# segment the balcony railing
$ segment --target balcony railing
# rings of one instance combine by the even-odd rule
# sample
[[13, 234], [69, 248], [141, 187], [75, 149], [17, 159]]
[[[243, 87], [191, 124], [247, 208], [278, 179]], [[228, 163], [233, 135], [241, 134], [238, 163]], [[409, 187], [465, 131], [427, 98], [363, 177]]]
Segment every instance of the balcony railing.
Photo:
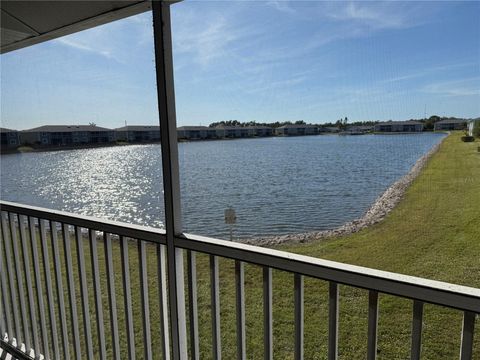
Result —
[[[15, 358], [57, 359], [84, 358], [124, 358], [122, 351], [128, 353], [128, 359], [141, 358], [150, 359], [161, 350], [163, 359], [171, 359], [170, 337], [178, 335], [182, 358], [199, 359], [199, 325], [200, 311], [211, 311], [212, 358], [220, 360], [222, 350], [220, 320], [220, 258], [234, 260], [235, 284], [236, 353], [238, 359], [246, 359], [245, 282], [245, 263], [262, 267], [263, 279], [263, 339], [265, 359], [273, 359], [272, 268], [293, 274], [294, 318], [294, 359], [303, 359], [304, 317], [304, 276], [328, 282], [328, 359], [336, 359], [338, 350], [339, 306], [339, 285], [345, 285], [369, 291], [368, 306], [367, 360], [377, 357], [377, 326], [379, 314], [379, 294], [388, 294], [412, 300], [413, 310], [411, 338], [411, 359], [420, 359], [422, 340], [423, 308], [426, 303], [457, 309], [463, 312], [460, 359], [472, 359], [475, 317], [480, 311], [480, 289], [456, 285], [314, 258], [281, 251], [186, 234], [175, 237], [175, 251], [187, 260], [185, 286], [172, 293], [167, 280], [167, 250], [165, 233], [158, 229], [109, 221], [1, 201], [0, 279], [1, 293], [0, 323], [2, 360], [7, 352]], [[199, 252], [209, 257], [211, 309], [201, 310], [197, 303], [197, 271], [196, 256]], [[179, 303], [177, 318], [169, 315], [168, 300]], [[184, 277], [183, 261], [178, 261], [174, 270], [180, 279]]]

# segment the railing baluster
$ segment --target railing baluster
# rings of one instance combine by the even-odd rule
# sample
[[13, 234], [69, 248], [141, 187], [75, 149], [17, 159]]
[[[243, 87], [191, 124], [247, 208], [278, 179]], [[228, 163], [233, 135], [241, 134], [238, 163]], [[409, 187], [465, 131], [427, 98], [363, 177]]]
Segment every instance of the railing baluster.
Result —
[[151, 360], [152, 356], [150, 324], [149, 300], [148, 293], [148, 278], [147, 271], [146, 256], [145, 241], [138, 239], [139, 263], [140, 284], [140, 288], [142, 307], [142, 314], [144, 349], [144, 359]]
[[118, 326], [116, 295], [115, 285], [114, 278], [114, 272], [112, 254], [112, 245], [111, 234], [104, 233], [104, 244], [106, 267], [107, 279], [108, 293], [110, 316], [110, 320], [112, 335], [112, 339], [113, 355], [115, 359], [119, 360], [121, 356], [120, 353], [120, 348]]
[[[10, 233], [12, 244], [14, 261], [17, 283], [21, 314], [25, 346], [25, 350], [28, 352], [31, 348], [31, 342], [29, 329], [27, 316], [27, 312], [25, 298], [25, 294], [23, 282], [22, 277], [21, 263], [18, 246], [17, 230], [15, 223], [14, 218], [9, 212]], [[17, 221], [20, 227], [20, 221], [17, 215]]]
[[[16, 345], [19, 349], [22, 343], [22, 338], [20, 330], [20, 321], [17, 310], [16, 306], [17, 302], [17, 295], [15, 290], [16, 286], [14, 279], [14, 273], [12, 261], [11, 240], [8, 235], [9, 221], [8, 222], [9, 213], [2, 213], [1, 217], [2, 227], [2, 231], [4, 242], [4, 252], [6, 263], [6, 267], [3, 267], [2, 270], [6, 269], [9, 288], [11, 310], [13, 315], [13, 323], [14, 327], [12, 329], [13, 333], [9, 334], [9, 340], [11, 343], [14, 337], [16, 341]], [[10, 232], [12, 231], [10, 228]]]
[[268, 267], [263, 267], [263, 287], [264, 319], [264, 360], [273, 360], [273, 333], [272, 328], [273, 324], [272, 313], [272, 269]]
[[[6, 327], [5, 321], [6, 313], [4, 307], [4, 296], [1, 296], [0, 301], [0, 341], [3, 341], [6, 333], [7, 332]], [[3, 241], [3, 237], [1, 234], [1, 229], [0, 231], [0, 255], [1, 253], [1, 245]], [[2, 289], [2, 282], [0, 279], [0, 294], [4, 293]], [[2, 269], [3, 263], [3, 262], [0, 258], [0, 269]]]
[[475, 321], [476, 314], [472, 312], [466, 311], [465, 310], [463, 318], [462, 331], [461, 343], [460, 360], [471, 360], [473, 357], [473, 340]]
[[411, 354], [411, 360], [420, 360], [421, 350], [422, 325], [423, 319], [423, 302], [415, 300], [413, 304], [413, 312], [412, 331]]
[[236, 292], [236, 320], [237, 342], [237, 360], [246, 360], [246, 340], [245, 317], [245, 304], [244, 281], [244, 263], [237, 260], [235, 263]]
[[4, 222], [4, 217], [3, 212], [0, 215], [1, 216], [2, 234], [2, 240], [3, 240], [0, 244], [0, 271], [0, 278], [2, 290], [2, 296], [4, 312], [5, 312], [6, 328], [9, 342], [13, 341], [12, 340], [13, 331], [11, 315], [12, 314], [11, 310], [10, 305], [13, 307], [13, 304], [9, 304], [9, 300], [7, 296], [3, 296], [3, 294], [7, 294], [8, 290], [7, 278], [4, 269], [5, 269], [4, 262], [4, 254], [2, 248], [5, 248], [5, 244], [7, 240], [6, 232], [7, 232], [6, 226]]
[[295, 326], [295, 360], [302, 360], [304, 357], [304, 279], [302, 275], [295, 273], [294, 276], [294, 304]]
[[[50, 354], [49, 350], [47, 332], [45, 311], [44, 307], [42, 287], [42, 283], [40, 273], [39, 259], [37, 243], [37, 239], [35, 225], [34, 221], [32, 217], [28, 217], [29, 221], [32, 256], [34, 271], [35, 283], [37, 295], [37, 304], [38, 310], [40, 314], [40, 321], [41, 335], [43, 347], [43, 354], [46, 359], [50, 359]], [[38, 356], [39, 352], [38, 348], [34, 348], [36, 357]], [[40, 218], [38, 221], [40, 222]]]
[[329, 282], [329, 317], [328, 350], [328, 360], [336, 360], [338, 356], [338, 340], [339, 318], [339, 288], [337, 283], [333, 282]]
[[196, 264], [196, 254], [192, 251], [187, 251], [188, 273], [188, 284], [189, 306], [190, 329], [191, 351], [191, 358], [195, 360], [199, 360], [199, 346], [198, 323], [198, 317], [197, 294], [197, 287]]
[[46, 283], [47, 291], [47, 298], [49, 313], [51, 333], [53, 348], [52, 357], [54, 358], [59, 357], [59, 349], [57, 329], [56, 320], [56, 316], [54, 308], [54, 301], [53, 296], [52, 285], [49, 256], [46, 235], [45, 220], [39, 218], [40, 234], [41, 243], [43, 266], [44, 264], [44, 278]]
[[134, 335], [133, 324], [132, 305], [130, 283], [129, 257], [128, 254], [128, 240], [122, 236], [120, 238], [121, 253], [122, 265], [123, 281], [124, 303], [125, 310], [126, 330], [128, 350], [128, 358], [131, 360], [135, 360], [135, 350]]
[[[4, 298], [3, 295], [0, 299], [0, 341], [3, 341], [6, 334], [7, 333], [6, 326], [5, 322], [6, 312], [4, 308]], [[2, 282], [0, 280], [0, 294], [3, 294], [2, 286]], [[0, 259], [0, 269], [2, 265], [2, 262]], [[0, 248], [1, 250], [1, 246], [0, 244]]]
[[88, 292], [86, 272], [85, 264], [84, 247], [83, 237], [80, 226], [75, 226], [75, 234], [78, 266], [80, 278], [80, 285], [82, 305], [83, 318], [83, 322], [85, 335], [85, 339], [87, 350], [87, 355], [88, 359], [93, 359], [93, 351], [92, 336], [90, 318], [90, 312]]
[[71, 318], [72, 331], [74, 339], [74, 350], [76, 359], [81, 359], [82, 357], [80, 343], [78, 317], [76, 302], [75, 280], [74, 279], [72, 260], [71, 241], [69, 230], [69, 226], [66, 224], [62, 224], [62, 231], [63, 235], [66, 269], [68, 281], [69, 299]]
[[369, 302], [368, 325], [368, 329], [367, 352], [367, 360], [375, 360], [377, 356], [377, 345], [378, 311], [378, 292], [370, 289], [369, 294]]
[[211, 298], [212, 320], [212, 352], [214, 360], [221, 360], [221, 340], [220, 317], [220, 308], [219, 285], [219, 270], [218, 257], [211, 255], [210, 258], [211, 289]]
[[91, 259], [91, 263], [93, 274], [94, 296], [95, 300], [96, 318], [98, 335], [99, 337], [99, 354], [101, 360], [106, 358], [105, 331], [104, 330], [103, 305], [102, 304], [102, 299], [100, 283], [100, 279], [98, 259], [98, 255], [96, 235], [95, 230], [90, 229], [89, 232], [90, 254]]
[[168, 296], [167, 283], [166, 264], [167, 266], [166, 257], [166, 245], [157, 244], [157, 263], [158, 275], [160, 317], [162, 336], [162, 342], [163, 360], [170, 360], [170, 347], [168, 313]]
[[59, 312], [61, 325], [62, 339], [62, 343], [65, 359], [69, 359], [70, 357], [67, 323], [66, 317], [64, 296], [64, 292], [62, 280], [62, 270], [60, 260], [60, 254], [58, 244], [58, 240], [57, 223], [50, 221], [50, 228], [54, 262], [55, 273], [55, 277], [57, 293], [57, 299], [59, 308]]
[[34, 294], [32, 286], [31, 269], [29, 257], [29, 253], [27, 241], [27, 234], [25, 229], [25, 225], [27, 221], [27, 217], [23, 216], [19, 216], [19, 223], [20, 237], [22, 249], [23, 261], [23, 267], [25, 279], [27, 290], [27, 294], [29, 306], [29, 317], [30, 325], [32, 332], [33, 344], [34, 348], [30, 347], [26, 352], [31, 354], [32, 350], [38, 359], [40, 345], [40, 341], [37, 330], [37, 320], [34, 301]]

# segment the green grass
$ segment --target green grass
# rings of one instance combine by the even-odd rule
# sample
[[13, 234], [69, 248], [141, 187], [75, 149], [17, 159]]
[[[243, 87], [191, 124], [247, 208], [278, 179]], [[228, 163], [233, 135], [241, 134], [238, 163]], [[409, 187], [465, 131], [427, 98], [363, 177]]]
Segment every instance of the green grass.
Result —
[[29, 146], [21, 146], [17, 148], [17, 151], [22, 153], [25, 152], [30, 152], [34, 151], [34, 148], [33, 148]]
[[[464, 143], [460, 141], [461, 134], [455, 133], [447, 138], [409, 189], [401, 202], [383, 222], [350, 236], [305, 244], [283, 245], [279, 249], [327, 259], [476, 287], [480, 287], [480, 155], [476, 150], [476, 143]], [[378, 359], [409, 359], [412, 301], [381, 294], [380, 305]], [[340, 301], [339, 359], [365, 359], [368, 307], [368, 291], [340, 286]], [[457, 359], [459, 351], [462, 312], [433, 305], [425, 305], [422, 359]], [[328, 284], [321, 280], [305, 278], [305, 359], [327, 359]], [[294, 339], [293, 294], [293, 275], [275, 270], [273, 276], [274, 359], [293, 359]], [[245, 280], [247, 340], [247, 359], [259, 359], [263, 357], [263, 329], [262, 268], [246, 264]], [[234, 264], [232, 260], [220, 259], [220, 285], [222, 352], [224, 358], [234, 358], [236, 349]], [[211, 359], [211, 323], [209, 257], [198, 253], [197, 260], [199, 322], [201, 359]], [[147, 245], [147, 254], [153, 358], [161, 359], [161, 338], [158, 296], [157, 264], [154, 245]], [[136, 350], [137, 358], [143, 357], [143, 337], [137, 247], [135, 242], [129, 242], [129, 257]], [[115, 282], [122, 358], [127, 358], [127, 351], [119, 243], [114, 240], [113, 247]], [[104, 319], [108, 355], [112, 356], [111, 335], [103, 242], [97, 242]], [[86, 236], [83, 245], [88, 283], [89, 305], [94, 347], [98, 348], [90, 250]], [[72, 241], [72, 257], [82, 353], [79, 358], [86, 358], [76, 247]], [[73, 342], [67, 284], [64, 272], [63, 283], [71, 350], [73, 356]], [[474, 359], [480, 359], [480, 336], [476, 335]], [[60, 240], [61, 267], [65, 269], [64, 249]], [[50, 268], [53, 277], [52, 251], [49, 247]], [[45, 284], [42, 262], [40, 258], [41, 282]], [[60, 324], [57, 305], [56, 310], [57, 324]], [[46, 291], [44, 285], [42, 291], [46, 299]], [[19, 249], [20, 259], [24, 253]], [[56, 288], [52, 291], [56, 299]], [[35, 272], [31, 269], [32, 280]], [[40, 254], [40, 242], [37, 236]], [[480, 323], [477, 318], [477, 330]]]

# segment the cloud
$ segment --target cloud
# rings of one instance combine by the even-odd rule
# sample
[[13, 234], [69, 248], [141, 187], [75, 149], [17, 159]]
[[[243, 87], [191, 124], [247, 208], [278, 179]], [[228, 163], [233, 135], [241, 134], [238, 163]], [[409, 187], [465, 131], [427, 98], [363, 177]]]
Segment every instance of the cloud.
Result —
[[401, 29], [416, 26], [424, 22], [422, 7], [417, 4], [397, 2], [349, 2], [345, 7], [338, 4], [331, 6], [327, 16], [337, 21], [354, 23], [374, 30], [385, 29]]
[[474, 62], [464, 62], [466, 63], [449, 64], [437, 66], [431, 66], [418, 71], [402, 75], [389, 78], [383, 80], [382, 83], [389, 83], [396, 82], [418, 78], [424, 77], [438, 72], [442, 72], [452, 70], [459, 68], [467, 67], [478, 66], [478, 64]]
[[381, 31], [405, 29], [419, 26], [427, 22], [431, 14], [427, 14], [423, 4], [396, 2], [366, 2], [320, 2], [314, 7], [309, 6], [305, 8], [304, 16], [310, 21], [316, 24], [314, 31], [303, 41], [303, 45], [298, 51], [305, 54], [327, 45], [344, 40], [369, 37]]
[[295, 86], [303, 83], [308, 80], [308, 76], [304, 73], [299, 73], [289, 78], [275, 81], [266, 83], [264, 82], [257, 82], [257, 85], [250, 86], [250, 90], [245, 90], [245, 92], [251, 94], [269, 92], [275, 90], [279, 90], [286, 89], [291, 90]]
[[74, 39], [70, 37], [65, 37], [55, 40], [60, 44], [68, 46], [72, 48], [97, 54], [104, 57], [108, 58], [112, 58], [112, 53], [108, 50], [97, 48], [96, 48], [86, 44], [90, 42], [85, 41], [85, 39]]
[[476, 76], [478, 77], [474, 77], [451, 81], [439, 82], [428, 84], [421, 90], [426, 93], [433, 94], [450, 97], [465, 96], [475, 96], [480, 97], [480, 77]]
[[208, 24], [205, 28], [200, 30], [184, 28], [179, 30], [175, 35], [174, 42], [175, 51], [181, 54], [186, 54], [191, 56], [194, 60], [203, 65], [210, 63], [214, 59], [223, 56], [229, 44], [239, 37], [229, 29], [227, 20], [223, 16], [219, 16], [215, 21]]
[[[176, 66], [178, 70], [185, 67], [185, 62], [193, 63], [205, 67], [212, 64], [218, 59], [230, 56], [249, 64], [276, 64], [304, 56], [326, 45], [348, 39], [366, 37], [378, 31], [389, 29], [401, 29], [416, 26], [426, 21], [425, 11], [422, 7], [412, 3], [408, 4], [393, 2], [300, 2], [275, 0], [260, 4], [242, 1], [228, 4], [220, 2], [178, 4], [178, 12], [172, 12], [174, 54], [182, 54], [182, 64]], [[298, 40], [291, 42], [292, 34], [298, 34]], [[257, 18], [252, 19], [252, 13], [264, 20], [261, 24]], [[278, 12], [296, 16], [279, 16], [272, 8]], [[278, 34], [286, 39], [280, 43]]]
[[[178, 54], [183, 58], [205, 67], [214, 63], [217, 59], [229, 56], [245, 47], [249, 47], [255, 41], [255, 37], [259, 34], [259, 29], [251, 27], [248, 21], [243, 22], [238, 20], [238, 13], [241, 12], [241, 5], [235, 4], [227, 7], [221, 6], [213, 8], [191, 7], [182, 9], [181, 15], [173, 14], [172, 23], [172, 30], [174, 54]], [[203, 16], [199, 18], [197, 9], [203, 11]], [[184, 67], [181, 64], [179, 68]]]
[[151, 13], [147, 12], [139, 15], [134, 16], [87, 30], [62, 37], [54, 40], [58, 44], [77, 50], [94, 54], [121, 63], [126, 63], [129, 58], [132, 44], [143, 46], [153, 44], [153, 34], [151, 17]]
[[270, 6], [279, 11], [290, 15], [296, 13], [296, 9], [295, 11], [289, 4], [289, 1], [285, 0], [271, 0], [273, 1], [268, 1], [265, 5]]

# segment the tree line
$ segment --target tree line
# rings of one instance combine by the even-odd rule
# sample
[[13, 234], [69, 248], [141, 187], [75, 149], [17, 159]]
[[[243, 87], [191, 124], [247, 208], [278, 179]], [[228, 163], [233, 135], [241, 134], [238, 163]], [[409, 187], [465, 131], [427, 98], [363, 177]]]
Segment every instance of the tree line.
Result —
[[[305, 120], [289, 121], [263, 122], [252, 121], [242, 122], [238, 120], [226, 120], [210, 123], [209, 127], [213, 128], [219, 126], [249, 127], [252, 126], [267, 126], [273, 128], [277, 128], [286, 125], [306, 125]], [[384, 122], [385, 120], [379, 121], [381, 120], [361, 121], [349, 122], [348, 117], [344, 117], [334, 122], [318, 123], [310, 123], [313, 125], [321, 127], [336, 127], [340, 129], [345, 129], [349, 126], [372, 126], [380, 122]], [[459, 119], [455, 117], [441, 117], [437, 115], [433, 115], [428, 118], [418, 119], [410, 119], [406, 121], [414, 121], [423, 122], [425, 130], [433, 130], [435, 123], [441, 120], [446, 120]]]
[[[267, 126], [273, 128], [277, 128], [286, 125], [306, 125], [307, 123], [303, 120], [289, 121], [263, 122], [252, 121], [242, 122], [238, 120], [228, 120], [224, 121], [214, 122], [208, 125], [212, 128], [219, 126], [232, 126], [239, 127], [262, 126]], [[311, 125], [322, 127], [335, 127], [342, 128], [347, 126], [348, 121], [347, 116], [335, 122], [320, 123], [311, 123]], [[373, 125], [379, 121], [356, 121], [348, 124], [349, 125], [359, 126], [364, 125]]]

